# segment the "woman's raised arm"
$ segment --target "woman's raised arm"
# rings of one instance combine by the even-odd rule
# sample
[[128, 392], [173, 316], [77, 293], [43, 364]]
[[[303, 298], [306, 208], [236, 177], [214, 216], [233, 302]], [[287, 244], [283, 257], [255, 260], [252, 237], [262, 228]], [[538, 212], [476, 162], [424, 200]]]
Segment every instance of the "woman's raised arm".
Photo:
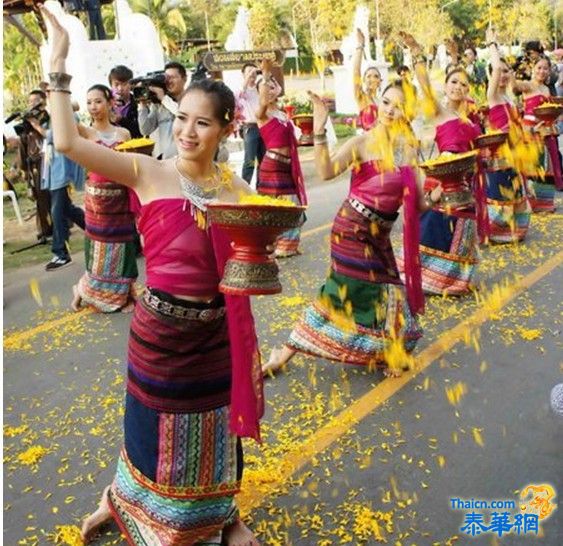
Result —
[[89, 140], [80, 135], [74, 117], [70, 97], [70, 91], [69, 87], [71, 76], [65, 73], [69, 44], [69, 37], [67, 32], [52, 13], [42, 5], [41, 11], [48, 28], [49, 41], [52, 46], [49, 77], [50, 81], [49, 101], [54, 144], [56, 149], [81, 165], [88, 169], [99, 173], [126, 186], [138, 187], [143, 171], [151, 167], [156, 160], [140, 154], [128, 154], [116, 152]]
[[337, 176], [346, 170], [351, 164], [362, 161], [361, 153], [362, 143], [366, 135], [360, 135], [349, 140], [334, 153], [330, 154], [328, 149], [325, 125], [328, 119], [328, 109], [320, 97], [315, 93], [308, 91], [309, 96], [313, 102], [315, 166], [318, 174], [324, 180], [329, 180]]

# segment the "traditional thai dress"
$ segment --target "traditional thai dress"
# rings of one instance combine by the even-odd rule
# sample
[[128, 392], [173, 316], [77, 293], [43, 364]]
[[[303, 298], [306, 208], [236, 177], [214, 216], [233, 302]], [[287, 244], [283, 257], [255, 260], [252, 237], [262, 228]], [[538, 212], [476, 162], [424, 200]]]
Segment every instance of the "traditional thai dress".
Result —
[[[439, 209], [439, 204], [422, 214], [420, 221], [421, 240], [420, 249], [420, 256], [422, 272], [422, 287], [425, 292], [435, 294], [461, 295], [468, 292], [475, 273], [477, 262], [477, 233], [476, 216], [474, 210], [455, 209], [447, 211]], [[476, 123], [456, 118], [445, 122], [436, 128], [436, 142], [440, 152], [464, 153], [470, 150], [472, 141], [480, 132], [480, 128]], [[427, 178], [425, 184], [427, 190], [431, 189], [433, 181]], [[398, 266], [402, 268], [402, 258]]]
[[[384, 362], [386, 353], [398, 339], [406, 352], [411, 352], [422, 333], [414, 314], [422, 311], [424, 302], [420, 284], [420, 270], [416, 268], [418, 261], [418, 219], [416, 207], [416, 182], [412, 170], [408, 168], [381, 173], [374, 162], [365, 162], [352, 174], [349, 194], [336, 215], [331, 233], [331, 263], [330, 272], [315, 301], [309, 307], [290, 335], [287, 345], [298, 351], [338, 362], [373, 366]], [[404, 231], [410, 264], [406, 297], [396, 264], [389, 235], [405, 196], [405, 218], [409, 220], [408, 227]]]
[[[84, 303], [93, 306], [99, 311], [107, 313], [117, 311], [134, 299], [134, 284], [138, 276], [134, 238], [135, 232], [134, 217], [130, 210], [128, 189], [95, 172], [91, 172], [86, 183], [85, 192], [85, 251], [86, 271], [77, 284], [78, 292]], [[108, 135], [98, 132], [99, 143], [111, 148], [120, 143], [115, 132]]]
[[[531, 210], [526, 194], [524, 181], [521, 174], [515, 170], [503, 153], [502, 148], [493, 156], [484, 161], [486, 179], [487, 205], [490, 228], [489, 239], [496, 243], [506, 243], [524, 240], [530, 224]], [[491, 129], [503, 131], [508, 133], [511, 125], [519, 123], [517, 111], [508, 101], [491, 107], [488, 114], [488, 119]]]
[[[239, 491], [243, 465], [240, 435], [259, 439], [258, 421], [263, 412], [263, 404], [260, 362], [249, 299], [241, 296], [222, 296], [217, 289], [225, 263], [231, 251], [230, 242], [220, 232], [202, 227], [193, 215], [194, 205], [179, 198], [163, 198], [141, 206], [137, 224], [145, 242], [147, 289], [136, 305], [130, 331], [124, 427], [125, 439], [109, 494], [110, 509], [128, 543], [135, 546], [180, 546], [222, 544], [222, 529], [239, 517], [233, 496]], [[181, 295], [214, 298], [208, 304], [179, 299]]]
[[[283, 121], [276, 117], [272, 117], [267, 123], [260, 127], [260, 134], [266, 146], [266, 152], [259, 168], [259, 182], [257, 188], [258, 193], [275, 196], [284, 196], [301, 205], [307, 205], [307, 198], [297, 150], [297, 142], [294, 131], [293, 124], [289, 121]], [[300, 240], [301, 226], [282, 233], [276, 242], [276, 256], [291, 256], [297, 254]], [[290, 152], [289, 156], [276, 152], [271, 148], [289, 148]]]
[[[555, 208], [554, 200], [556, 187], [563, 190], [563, 179], [560, 155], [558, 149], [557, 138], [553, 133], [543, 138], [535, 134], [530, 136], [531, 141], [540, 147], [541, 151], [536, 171], [528, 174], [528, 182], [531, 187], [531, 194], [530, 201], [533, 212], [554, 212]], [[539, 94], [524, 99], [524, 124], [530, 131], [539, 121], [534, 114], [534, 109], [550, 99], [546, 96]]]
[[368, 131], [374, 127], [377, 122], [378, 112], [378, 108], [375, 103], [371, 103], [360, 111], [359, 116], [359, 125], [364, 131]]

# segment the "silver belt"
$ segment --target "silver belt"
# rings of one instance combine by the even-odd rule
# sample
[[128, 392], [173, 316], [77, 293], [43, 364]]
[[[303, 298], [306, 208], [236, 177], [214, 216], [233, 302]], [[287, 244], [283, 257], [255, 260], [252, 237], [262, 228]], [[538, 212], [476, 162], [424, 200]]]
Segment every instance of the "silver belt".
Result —
[[161, 314], [172, 317], [187, 320], [195, 320], [203, 322], [210, 322], [215, 320], [224, 316], [226, 311], [224, 307], [204, 309], [199, 309], [175, 305], [169, 302], [163, 300], [146, 289], [143, 295], [143, 301], [149, 308], [154, 310]]
[[91, 195], [98, 196], [115, 196], [122, 195], [125, 190], [123, 189], [110, 189], [94, 187], [86, 185], [86, 192]]
[[270, 158], [278, 161], [285, 164], [290, 164], [291, 162], [291, 158], [270, 150], [267, 150], [265, 153], [266, 156]]
[[381, 217], [375, 212], [367, 207], [362, 203], [356, 199], [352, 198], [349, 198], [348, 201], [351, 207], [364, 217], [373, 222], [386, 223], [391, 223], [392, 225], [393, 221], [385, 219]]

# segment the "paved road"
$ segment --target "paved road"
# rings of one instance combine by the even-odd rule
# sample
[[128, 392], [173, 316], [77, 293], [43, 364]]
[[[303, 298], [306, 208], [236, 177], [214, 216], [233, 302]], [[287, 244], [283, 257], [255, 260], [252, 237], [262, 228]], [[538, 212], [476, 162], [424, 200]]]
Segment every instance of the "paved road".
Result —
[[[561, 464], [563, 421], [549, 409], [549, 391], [562, 378], [561, 338], [562, 216], [535, 217], [526, 245], [484, 248], [477, 295], [461, 299], [430, 298], [423, 324], [426, 334], [416, 352], [417, 369], [399, 379], [384, 379], [380, 373], [299, 356], [286, 372], [266, 381], [267, 413], [263, 423], [263, 445], [246, 444], [246, 477], [239, 503], [264, 545], [298, 545], [375, 544], [378, 537], [394, 545], [475, 544], [537, 544], [540, 539], [484, 532], [474, 539], [461, 532], [466, 512], [451, 509], [451, 498], [516, 500], [525, 485], [549, 483], [562, 493]], [[70, 285], [80, 276], [84, 262], [78, 255], [72, 267], [47, 275], [41, 265], [4, 275], [4, 544], [52, 544], [56, 526], [76, 524], [94, 508], [103, 487], [110, 482], [121, 440], [124, 358], [129, 315], [69, 314]], [[303, 255], [280, 264], [284, 293], [274, 297], [257, 297], [253, 302], [263, 353], [284, 340], [327, 272], [329, 224], [348, 188], [344, 177], [336, 183], [315, 184], [310, 191], [311, 206], [303, 240]], [[563, 518], [557, 513], [543, 522], [543, 546], [563, 544]], [[123, 544], [114, 527], [97, 544]], [[43, 307], [35, 301], [39, 293]]]

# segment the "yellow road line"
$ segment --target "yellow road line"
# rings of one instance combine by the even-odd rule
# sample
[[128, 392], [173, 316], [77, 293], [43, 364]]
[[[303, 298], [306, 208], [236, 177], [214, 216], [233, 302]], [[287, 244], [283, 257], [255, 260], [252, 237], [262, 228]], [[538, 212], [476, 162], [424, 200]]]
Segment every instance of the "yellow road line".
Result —
[[58, 319], [49, 321], [30, 329], [19, 331], [4, 337], [3, 340], [5, 346], [12, 344], [17, 344], [22, 341], [28, 341], [32, 338], [40, 334], [45, 333], [53, 329], [55, 329], [75, 319], [76, 320], [82, 316], [93, 312], [92, 308], [84, 308], [78, 313], [75, 312], [69, 313]]
[[[22, 341], [30, 341], [30, 339], [36, 336], [47, 332], [67, 323], [68, 322], [77, 317], [77, 313], [73, 312], [65, 315], [59, 319], [41, 324], [33, 328], [19, 331], [4, 337], [4, 345], [18, 344]], [[304, 238], [332, 227], [332, 223], [328, 223], [306, 231], [301, 234], [301, 237]], [[94, 311], [89, 308], [85, 308], [82, 312], [90, 313]]]
[[333, 222], [329, 222], [331, 223], [324, 224], [315, 228], [310, 229], [305, 231], [301, 233], [301, 238], [304, 238], [325, 230], [331, 227]]
[[486, 307], [481, 307], [465, 320], [446, 332], [416, 356], [417, 369], [404, 373], [400, 378], [386, 379], [354, 402], [345, 410], [331, 419], [328, 423], [315, 432], [309, 439], [289, 451], [279, 460], [277, 481], [260, 488], [242, 492], [237, 498], [237, 503], [245, 514], [261, 504], [265, 498], [272, 494], [294, 474], [308, 464], [312, 457], [319, 454], [397, 392], [406, 385], [431, 364], [465, 338], [470, 331], [481, 326], [495, 313], [544, 277], [563, 262], [563, 251], [560, 252], [501, 294], [495, 302], [495, 309], [491, 310]]

